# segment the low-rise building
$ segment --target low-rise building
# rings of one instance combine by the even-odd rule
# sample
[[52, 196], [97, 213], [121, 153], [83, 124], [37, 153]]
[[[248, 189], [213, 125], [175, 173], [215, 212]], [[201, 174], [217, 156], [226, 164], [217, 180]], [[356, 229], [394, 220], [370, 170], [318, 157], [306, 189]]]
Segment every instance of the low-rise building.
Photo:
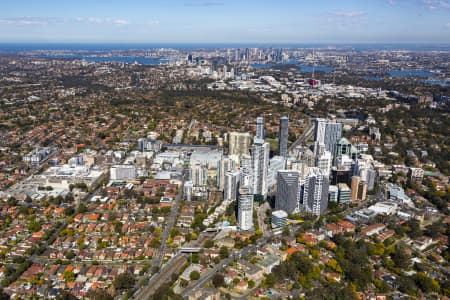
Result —
[[275, 266], [279, 265], [281, 261], [281, 258], [270, 254], [266, 255], [265, 255], [264, 259], [257, 264], [263, 269], [265, 274], [270, 274]]
[[272, 211], [271, 222], [273, 230], [274, 229], [285, 227], [287, 224], [287, 220], [288, 214], [284, 211], [282, 210]]
[[361, 234], [367, 236], [369, 236], [380, 233], [380, 232], [386, 228], [387, 227], [383, 224], [374, 224], [365, 227], [361, 229]]

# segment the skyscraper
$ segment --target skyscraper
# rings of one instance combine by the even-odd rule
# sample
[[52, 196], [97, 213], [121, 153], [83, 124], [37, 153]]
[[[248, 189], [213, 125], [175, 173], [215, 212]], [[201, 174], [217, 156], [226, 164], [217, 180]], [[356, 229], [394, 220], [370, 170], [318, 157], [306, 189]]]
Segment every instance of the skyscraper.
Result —
[[319, 168], [311, 168], [310, 173], [306, 176], [304, 185], [303, 196], [303, 208], [308, 212], [312, 213], [316, 215], [321, 215], [327, 209], [328, 199], [328, 190], [329, 184], [328, 175], [324, 175]]
[[297, 196], [298, 196], [299, 182], [300, 172], [296, 171], [286, 170], [279, 170], [277, 177], [277, 189], [275, 201], [275, 210], [282, 210], [288, 213], [291, 213], [297, 208], [299, 200]]
[[332, 122], [322, 118], [318, 118], [313, 121], [315, 122], [314, 141], [319, 145], [324, 144], [326, 150], [331, 152], [332, 156], [335, 157], [336, 153], [337, 142], [339, 141], [342, 136], [342, 124], [340, 123]]
[[253, 228], [253, 195], [250, 190], [246, 188], [242, 188], [239, 190], [238, 211], [238, 216], [237, 220], [238, 226], [240, 230], [249, 230]]
[[240, 61], [240, 49], [239, 48], [235, 50], [235, 61]]
[[358, 176], [353, 176], [351, 180], [351, 201], [352, 203], [357, 201], [358, 199], [358, 193], [359, 185], [361, 181], [361, 178]]
[[288, 140], [288, 136], [289, 118], [285, 116], [280, 118], [279, 132], [278, 136], [279, 140], [278, 147], [279, 155], [285, 158], [287, 157], [287, 153], [288, 147], [287, 149]]
[[265, 142], [261, 139], [255, 138], [252, 150], [253, 170], [253, 194], [266, 195], [267, 191], [267, 180], [269, 161], [269, 156], [270, 148], [269, 144]]
[[343, 137], [339, 139], [336, 146], [336, 151], [335, 156], [338, 157], [342, 155], [347, 155], [353, 159], [355, 159], [357, 158], [358, 152], [357, 148], [352, 145], [346, 138]]
[[257, 117], [256, 122], [256, 137], [259, 139], [264, 139], [264, 118], [262, 117]]
[[314, 141], [319, 143], [323, 144], [325, 139], [325, 129], [327, 121], [326, 119], [320, 118], [316, 118], [314, 121]]
[[251, 144], [251, 134], [248, 132], [243, 133], [237, 132], [231, 132], [229, 136], [229, 155], [235, 155], [237, 156], [248, 155]]
[[219, 190], [221, 191], [224, 189], [224, 185], [225, 175], [226, 173], [234, 168], [234, 161], [232, 160], [228, 157], [224, 157], [219, 161], [217, 169], [217, 185]]
[[339, 141], [342, 136], [342, 124], [340, 123], [326, 123], [324, 142], [326, 150], [331, 152], [332, 156], [335, 157], [336, 153], [337, 142]]
[[184, 196], [187, 201], [191, 201], [192, 199], [193, 188], [193, 184], [192, 181], [186, 181], [184, 184], [183, 188], [183, 192]]
[[339, 204], [350, 204], [351, 200], [351, 190], [346, 183], [340, 183], [338, 184], [339, 194], [338, 198]]
[[252, 195], [253, 193], [253, 161], [251, 157], [249, 156], [243, 156], [240, 162], [240, 178], [239, 182], [241, 187], [247, 187]]
[[377, 172], [375, 170], [371, 169], [369, 169], [367, 173], [367, 175], [368, 191], [372, 191], [374, 189], [375, 185], [376, 178], [377, 176]]
[[274, 156], [269, 160], [268, 177], [267, 181], [268, 186], [268, 190], [269, 190], [276, 185], [278, 171], [286, 169], [286, 160], [284, 157], [278, 156]]
[[224, 191], [224, 200], [236, 200], [237, 198], [237, 194], [239, 181], [240, 177], [240, 173], [237, 169], [233, 171], [228, 172], [225, 174]]
[[146, 147], [147, 140], [144, 138], [139, 138], [138, 141], [138, 151], [143, 152], [144, 152], [144, 151]]
[[197, 187], [202, 186], [206, 186], [207, 184], [208, 174], [208, 170], [206, 166], [204, 165], [198, 164], [194, 164], [196, 165], [191, 165], [190, 170], [190, 177], [193, 184], [193, 186]]
[[315, 164], [316, 166], [317, 167], [323, 171], [323, 174], [328, 175], [328, 177], [331, 171], [332, 161], [332, 157], [331, 152], [327, 151], [324, 151], [323, 154], [317, 157], [316, 158]]

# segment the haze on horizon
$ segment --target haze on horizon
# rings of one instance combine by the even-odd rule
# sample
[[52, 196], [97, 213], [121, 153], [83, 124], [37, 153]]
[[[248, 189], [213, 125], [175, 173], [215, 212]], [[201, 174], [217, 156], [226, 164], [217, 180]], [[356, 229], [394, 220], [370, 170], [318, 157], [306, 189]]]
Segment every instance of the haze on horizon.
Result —
[[80, 1], [19, 0], [3, 2], [0, 14], [0, 43], [203, 43], [398, 43], [448, 43], [450, 39], [450, 0], [324, 0], [320, 1], [286, 0], [273, 1], [265, 0], [178, 0], [152, 1], [136, 0], [124, 1], [116, 0]]

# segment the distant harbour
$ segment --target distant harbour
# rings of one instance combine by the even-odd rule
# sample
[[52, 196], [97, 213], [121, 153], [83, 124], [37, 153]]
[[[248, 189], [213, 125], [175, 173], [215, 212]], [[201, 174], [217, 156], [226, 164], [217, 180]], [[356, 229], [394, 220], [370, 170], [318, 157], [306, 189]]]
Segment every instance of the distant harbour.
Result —
[[448, 86], [450, 85], [450, 81], [446, 80], [439, 80], [435, 79], [432, 79], [428, 80], [423, 80], [422, 82], [426, 83], [427, 84], [433, 85]]
[[410, 69], [412, 70], [390, 70], [386, 72], [392, 77], [422, 77], [426, 78], [433, 77], [436, 75], [430, 71], [426, 70], [414, 70]]
[[300, 65], [299, 67], [299, 71], [303, 73], [308, 73], [317, 72], [332, 73], [334, 70], [334, 68], [326, 66], [320, 66], [322, 65], [316, 66], [310, 66]]

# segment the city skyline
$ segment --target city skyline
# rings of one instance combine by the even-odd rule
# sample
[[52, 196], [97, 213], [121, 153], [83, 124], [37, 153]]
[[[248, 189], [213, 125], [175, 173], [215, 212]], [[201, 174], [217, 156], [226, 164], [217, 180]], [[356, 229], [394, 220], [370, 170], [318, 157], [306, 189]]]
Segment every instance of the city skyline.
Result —
[[441, 0], [416, 0], [412, 1], [396, 0], [354, 1], [323, 1], [316, 3], [301, 1], [247, 1], [243, 3], [236, 1], [153, 1], [149, 3], [142, 1], [133, 1], [126, 4], [116, 1], [97, 1], [93, 3], [85, 1], [79, 1], [75, 3], [60, 3], [53, 1], [18, 1], [5, 3], [0, 14], [0, 42], [7, 43], [31, 42], [36, 43], [211, 43], [409, 43], [417, 42], [426, 43], [444, 43], [450, 39], [450, 2]]

